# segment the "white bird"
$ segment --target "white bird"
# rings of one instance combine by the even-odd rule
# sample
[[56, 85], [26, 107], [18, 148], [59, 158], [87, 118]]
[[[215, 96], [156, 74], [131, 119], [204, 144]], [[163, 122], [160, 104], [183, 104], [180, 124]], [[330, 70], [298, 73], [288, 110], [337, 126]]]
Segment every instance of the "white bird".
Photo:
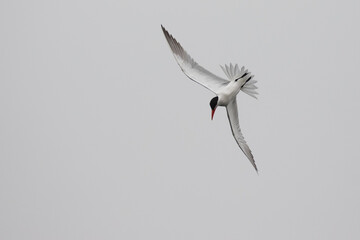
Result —
[[240, 71], [237, 63], [234, 67], [231, 63], [229, 66], [225, 65], [225, 67], [220, 66], [226, 75], [228, 80], [219, 77], [210, 72], [195, 62], [174, 37], [168, 33], [168, 31], [161, 25], [164, 34], [167, 41], [178, 64], [186, 76], [192, 80], [208, 89], [217, 95], [210, 100], [210, 106], [212, 110], [211, 115], [212, 120], [215, 112], [215, 111], [218, 106], [225, 106], [233, 135], [239, 147], [250, 161], [257, 172], [258, 170], [254, 158], [241, 132], [238, 117], [238, 111], [236, 97], [240, 90], [249, 95], [255, 98], [257, 94], [254, 77], [243, 66]]

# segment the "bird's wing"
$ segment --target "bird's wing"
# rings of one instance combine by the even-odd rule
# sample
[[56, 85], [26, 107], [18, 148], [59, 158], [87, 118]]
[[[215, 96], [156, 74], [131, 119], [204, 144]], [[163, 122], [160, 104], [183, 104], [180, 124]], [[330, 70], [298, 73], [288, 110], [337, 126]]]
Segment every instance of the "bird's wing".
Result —
[[187, 76], [192, 80], [205, 87], [215, 93], [220, 88], [224, 86], [229, 83], [229, 81], [219, 77], [210, 72], [204, 68], [194, 61], [191, 57], [183, 48], [172, 35], [170, 35], [166, 29], [162, 26], [161, 26], [164, 34], [169, 45], [178, 64], [186, 76]]
[[239, 122], [238, 115], [238, 111], [236, 99], [235, 97], [226, 107], [227, 111], [227, 115], [229, 120], [232, 133], [237, 143], [241, 149], [250, 161], [256, 171], [258, 171], [257, 167], [250, 149], [247, 144], [241, 132]]

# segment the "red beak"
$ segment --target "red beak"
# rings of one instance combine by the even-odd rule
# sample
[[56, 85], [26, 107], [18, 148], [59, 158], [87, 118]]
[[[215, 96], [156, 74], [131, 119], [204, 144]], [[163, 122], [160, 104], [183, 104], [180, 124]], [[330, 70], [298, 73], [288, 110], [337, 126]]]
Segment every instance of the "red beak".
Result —
[[213, 120], [214, 112], [215, 114], [216, 106], [213, 110], [212, 108], [211, 120]]

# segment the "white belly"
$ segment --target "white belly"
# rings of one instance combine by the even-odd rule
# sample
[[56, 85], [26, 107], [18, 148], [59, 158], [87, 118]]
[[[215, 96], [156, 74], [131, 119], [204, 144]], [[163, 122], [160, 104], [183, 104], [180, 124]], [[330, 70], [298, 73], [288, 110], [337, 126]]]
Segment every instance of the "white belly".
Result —
[[241, 87], [241, 85], [239, 81], [235, 82], [233, 81], [223, 88], [219, 89], [219, 90], [217, 93], [219, 100], [218, 105], [221, 106], [227, 106], [236, 96], [239, 92]]

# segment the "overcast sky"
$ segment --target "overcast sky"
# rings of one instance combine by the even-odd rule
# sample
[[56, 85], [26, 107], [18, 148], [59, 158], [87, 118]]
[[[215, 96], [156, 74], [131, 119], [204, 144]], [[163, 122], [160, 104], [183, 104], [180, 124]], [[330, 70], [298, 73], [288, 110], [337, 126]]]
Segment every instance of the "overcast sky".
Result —
[[[269, 239], [360, 239], [360, 153], [359, 149], [360, 97], [360, 1], [204, 1], [184, 0], [176, 2], [166, 1], [114, 1], [110, 0], [18, 1], [1, 0], [0, 8], [0, 239], [59, 239], [188, 240], [208, 239], [246, 240]], [[164, 25], [198, 63], [215, 74], [225, 77], [219, 66], [230, 62], [248, 67], [258, 80], [259, 100], [254, 99], [241, 92], [238, 97], [239, 118], [242, 131], [254, 155], [259, 171], [259, 176], [233, 140], [224, 108], [219, 108], [211, 122], [209, 102], [213, 94], [185, 77], [176, 63], [159, 25]]]

